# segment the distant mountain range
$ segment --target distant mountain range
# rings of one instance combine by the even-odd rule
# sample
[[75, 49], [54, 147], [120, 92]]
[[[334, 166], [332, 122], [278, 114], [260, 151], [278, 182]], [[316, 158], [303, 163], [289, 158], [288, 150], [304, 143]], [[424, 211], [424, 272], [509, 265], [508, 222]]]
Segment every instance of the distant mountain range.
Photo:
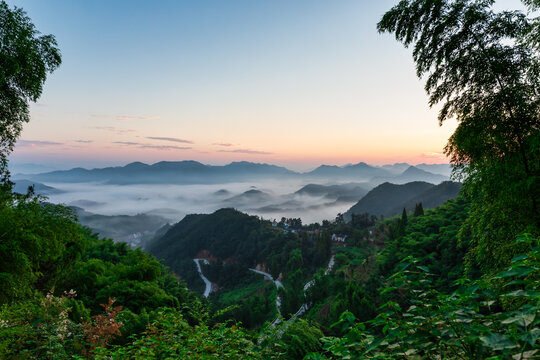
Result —
[[347, 178], [368, 179], [381, 176], [391, 176], [394, 174], [386, 168], [372, 166], [362, 162], [357, 164], [347, 165], [342, 167], [338, 166], [322, 165], [312, 171], [304, 174], [309, 177], [338, 178]]
[[30, 176], [32, 180], [48, 182], [105, 182], [109, 184], [123, 185], [132, 184], [212, 184], [255, 179], [293, 176], [298, 174], [290, 170], [273, 165], [247, 162], [236, 162], [223, 166], [205, 165], [195, 161], [168, 162], [164, 161], [150, 165], [139, 162], [134, 162], [122, 167], [110, 167], [99, 169], [90, 169], [76, 168], [69, 170], [44, 173]]
[[409, 166], [404, 172], [397, 176], [392, 178], [392, 182], [396, 184], [403, 184], [419, 180], [420, 178], [423, 181], [435, 184], [438, 184], [449, 179], [447, 177], [439, 174], [435, 174], [421, 169], [413, 166]]
[[[402, 163], [377, 167], [362, 162], [344, 166], [322, 165], [310, 172], [300, 173], [275, 165], [247, 162], [234, 162], [223, 166], [207, 165], [194, 161], [183, 161], [173, 162], [163, 161], [150, 165], [139, 162], [134, 162], [122, 167], [111, 167], [96, 169], [75, 168], [70, 170], [54, 171], [28, 176], [32, 181], [77, 183], [78, 182], [100, 182], [119, 185], [136, 184], [212, 184], [267, 179], [278, 179], [282, 180], [287, 178], [318, 179], [371, 182], [376, 185], [386, 181], [396, 183], [403, 183], [413, 181], [423, 181], [438, 183], [449, 179], [447, 175], [449, 166], [444, 164], [432, 165], [421, 164], [417, 167]], [[434, 169], [432, 172], [425, 169]]]
[[424, 209], [432, 208], [443, 204], [444, 202], [457, 196], [461, 187], [460, 183], [448, 181], [443, 182], [438, 185], [434, 185], [426, 182], [415, 181], [404, 184], [398, 184], [384, 183], [376, 187], [369, 192], [344, 214], [344, 218], [349, 221], [353, 213], [358, 214], [367, 213], [378, 216], [382, 215], [389, 217], [400, 214], [404, 208], [408, 211], [412, 211], [417, 203], [422, 203]]

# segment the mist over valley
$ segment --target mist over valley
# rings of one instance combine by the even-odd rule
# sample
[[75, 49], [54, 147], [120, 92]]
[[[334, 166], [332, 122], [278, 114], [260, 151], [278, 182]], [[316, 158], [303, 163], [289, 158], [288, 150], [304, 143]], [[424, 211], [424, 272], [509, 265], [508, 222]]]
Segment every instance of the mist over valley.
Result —
[[[450, 166], [446, 164], [413, 166], [403, 163], [380, 166], [373, 166], [363, 163], [340, 166], [321, 165], [312, 171], [301, 173], [279, 166], [246, 162], [237, 162], [222, 166], [205, 165], [194, 161], [160, 162], [150, 165], [139, 162], [131, 163], [125, 166], [91, 169], [78, 168], [34, 174], [18, 174], [14, 175], [16, 191], [22, 193], [32, 184], [36, 193], [46, 196], [50, 202], [74, 207], [81, 222], [103, 236], [110, 237], [118, 241], [125, 241], [135, 246], [143, 246], [164, 226], [178, 222], [188, 214], [208, 214], [222, 208], [233, 208], [251, 215], [257, 215], [265, 219], [300, 218], [304, 224], [333, 220], [338, 213], [350, 213], [350, 209], [374, 188], [383, 183], [403, 184], [413, 181], [423, 181], [433, 186], [449, 179]], [[373, 211], [378, 217], [378, 212], [380, 207], [375, 206]], [[407, 200], [408, 193], [401, 196]], [[419, 194], [411, 193], [409, 197]]]

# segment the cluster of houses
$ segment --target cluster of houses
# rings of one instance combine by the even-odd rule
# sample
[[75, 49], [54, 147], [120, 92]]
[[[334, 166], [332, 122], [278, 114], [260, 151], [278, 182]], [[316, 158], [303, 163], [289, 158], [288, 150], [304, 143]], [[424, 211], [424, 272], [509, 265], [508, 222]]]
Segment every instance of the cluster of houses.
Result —
[[[347, 235], [333, 233], [331, 236], [331, 240], [335, 246], [344, 246], [347, 239]], [[291, 229], [289, 225], [285, 223], [281, 222], [277, 222], [276, 220], [272, 220], [272, 227], [280, 228], [286, 233], [290, 232], [293, 233], [297, 233], [297, 229]], [[302, 233], [306, 233], [309, 235], [319, 235], [322, 229], [316, 229], [314, 230], [310, 230], [302, 231]], [[372, 227], [368, 229], [369, 233], [368, 241], [374, 242], [373, 235], [374, 231]]]

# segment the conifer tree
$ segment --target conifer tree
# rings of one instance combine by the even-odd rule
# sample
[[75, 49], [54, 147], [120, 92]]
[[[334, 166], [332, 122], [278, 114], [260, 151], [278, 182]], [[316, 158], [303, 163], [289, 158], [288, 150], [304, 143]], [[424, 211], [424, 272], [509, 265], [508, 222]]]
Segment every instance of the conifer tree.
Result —
[[415, 217], [424, 215], [424, 211], [423, 209], [422, 202], [416, 204], [414, 214]]

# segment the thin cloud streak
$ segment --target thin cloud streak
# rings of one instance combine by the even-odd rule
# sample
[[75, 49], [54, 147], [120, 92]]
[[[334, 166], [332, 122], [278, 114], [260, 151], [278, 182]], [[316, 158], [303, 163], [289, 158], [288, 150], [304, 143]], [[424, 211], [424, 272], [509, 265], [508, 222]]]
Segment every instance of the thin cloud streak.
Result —
[[145, 137], [148, 139], [164, 141], [176, 142], [180, 143], [193, 144], [195, 143], [193, 141], [176, 138], [170, 137]]
[[158, 116], [138, 116], [122, 115], [118, 115], [120, 116], [116, 116], [116, 120], [122, 121], [137, 120], [156, 120], [161, 118]]
[[170, 145], [158, 145], [146, 144], [137, 142], [121, 141], [115, 141], [114, 144], [116, 144], [128, 146], [134, 146], [143, 149], [167, 150], [189, 150], [193, 148], [191, 147], [185, 147]]
[[140, 148], [144, 148], [162, 150], [189, 150], [193, 148], [191, 147], [185, 147], [170, 145], [141, 145]]
[[274, 153], [269, 152], [261, 151], [246, 149], [236, 149], [234, 150], [219, 150], [216, 152], [233, 153], [237, 153], [253, 155], [270, 155]]
[[226, 143], [216, 142], [218, 143], [214, 143], [211, 145], [226, 147], [230, 147], [235, 145], [231, 143]]
[[137, 146], [144, 145], [144, 144], [136, 142], [120, 141], [116, 141], [112, 143], [117, 144], [133, 146]]
[[58, 142], [49, 141], [31, 140], [18, 140], [15, 144], [19, 147], [28, 147], [49, 146], [59, 146], [64, 145], [64, 143]]
[[129, 129], [122, 129], [114, 127], [108, 126], [95, 126], [97, 127], [92, 127], [95, 129], [108, 131], [113, 132], [117, 134], [135, 133], [139, 133], [138, 132], [137, 130]]
[[92, 143], [95, 141], [91, 140], [82, 140], [78, 139], [80, 140], [74, 140], [75, 142], [80, 143], [88, 143], [86, 144], [90, 143]]

